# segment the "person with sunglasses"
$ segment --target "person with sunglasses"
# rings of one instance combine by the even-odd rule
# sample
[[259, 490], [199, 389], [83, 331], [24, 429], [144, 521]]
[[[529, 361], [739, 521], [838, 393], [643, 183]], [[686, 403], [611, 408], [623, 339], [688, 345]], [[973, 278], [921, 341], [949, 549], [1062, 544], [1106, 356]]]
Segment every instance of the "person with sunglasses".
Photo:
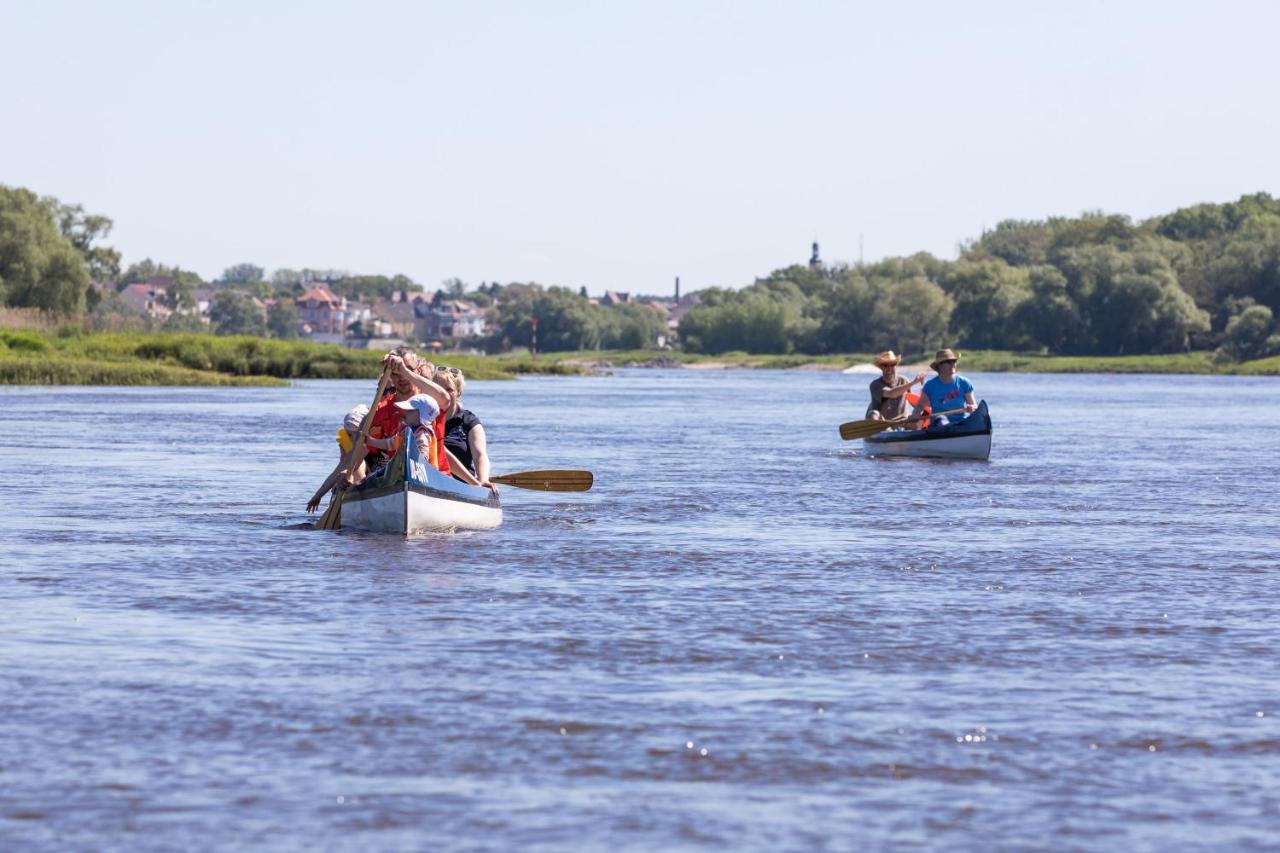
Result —
[[932, 427], [943, 426], [954, 420], [961, 420], [977, 408], [973, 384], [955, 372], [960, 355], [947, 348], [937, 350], [934, 361], [929, 365], [938, 374], [924, 383], [919, 400], [909, 420], [913, 423], [919, 421], [926, 406], [934, 413], [963, 409], [965, 415], [934, 415], [928, 425]]
[[447, 408], [444, 430], [444, 443], [450, 459], [455, 477], [466, 482], [488, 488], [496, 495], [499, 491], [498, 486], [490, 481], [490, 462], [487, 452], [487, 438], [483, 424], [474, 413], [461, 407], [460, 398], [465, 388], [465, 377], [462, 371], [456, 367], [437, 366], [435, 381], [452, 392], [452, 404]]

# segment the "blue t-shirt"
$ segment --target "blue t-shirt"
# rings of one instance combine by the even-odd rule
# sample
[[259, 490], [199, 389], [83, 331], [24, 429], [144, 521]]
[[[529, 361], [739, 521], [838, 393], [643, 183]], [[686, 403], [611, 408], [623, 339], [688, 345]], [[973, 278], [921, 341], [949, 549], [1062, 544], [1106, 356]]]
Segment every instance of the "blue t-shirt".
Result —
[[935, 376], [924, 383], [922, 390], [928, 399], [932, 412], [936, 414], [941, 412], [964, 408], [965, 402], [965, 395], [973, 392], [974, 386], [965, 378], [957, 374], [950, 383], [943, 383], [939, 377]]

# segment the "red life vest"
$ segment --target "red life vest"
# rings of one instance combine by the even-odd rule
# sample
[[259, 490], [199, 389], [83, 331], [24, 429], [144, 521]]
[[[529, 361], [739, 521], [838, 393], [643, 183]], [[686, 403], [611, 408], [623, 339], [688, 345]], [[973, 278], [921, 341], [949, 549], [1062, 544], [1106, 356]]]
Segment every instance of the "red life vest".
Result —
[[[374, 410], [368, 435], [372, 438], [382, 439], [392, 436], [398, 435], [403, 426], [400, 412], [394, 405], [396, 393], [392, 392], [380, 400]], [[366, 444], [366, 448], [369, 453], [384, 453], [381, 449]]]

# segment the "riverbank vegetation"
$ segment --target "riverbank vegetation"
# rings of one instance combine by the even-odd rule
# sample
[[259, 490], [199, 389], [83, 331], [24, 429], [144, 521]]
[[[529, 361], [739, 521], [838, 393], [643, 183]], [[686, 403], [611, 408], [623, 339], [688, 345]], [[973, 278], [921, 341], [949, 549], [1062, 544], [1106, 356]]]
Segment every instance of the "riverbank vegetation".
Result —
[[[91, 385], [284, 385], [293, 379], [377, 378], [382, 353], [302, 342], [191, 334], [126, 335], [85, 333], [64, 329], [60, 333], [0, 330], [0, 384]], [[740, 351], [712, 355], [644, 349], [603, 351], [583, 350], [532, 356], [526, 353], [491, 356], [443, 354], [437, 360], [461, 368], [470, 379], [509, 379], [521, 374], [574, 375], [622, 367], [734, 368], [839, 370], [871, 361], [872, 354], [750, 354]], [[967, 350], [962, 364], [967, 372], [1162, 373], [1280, 375], [1280, 356], [1236, 364], [1205, 352], [1134, 356], [1050, 356], [994, 350]], [[909, 355], [907, 364], [928, 362], [928, 353]]]
[[[280, 385], [291, 379], [347, 378], [377, 378], [382, 353], [299, 341], [280, 341], [249, 337], [221, 337], [197, 334], [167, 334], [145, 335], [82, 333], [64, 329], [62, 334], [0, 330], [0, 384], [233, 385]], [[519, 354], [492, 358], [472, 355], [450, 355], [439, 360], [460, 368], [472, 379], [506, 379], [530, 373], [575, 374], [584, 369], [576, 365]]]
[[[1056, 356], [995, 350], [963, 350], [963, 372], [1080, 373], [1112, 373], [1280, 375], [1280, 356], [1238, 363], [1223, 359], [1209, 351], [1155, 355], [1115, 356]], [[750, 354], [741, 350], [712, 355], [683, 352], [656, 352], [652, 350], [627, 350], [623, 351], [582, 351], [551, 353], [538, 358], [594, 368], [660, 367], [702, 369], [718, 368], [840, 370], [859, 365], [872, 372], [873, 353], [808, 355], [800, 354]], [[903, 363], [907, 368], [923, 367], [932, 359], [933, 352], [907, 353]]]

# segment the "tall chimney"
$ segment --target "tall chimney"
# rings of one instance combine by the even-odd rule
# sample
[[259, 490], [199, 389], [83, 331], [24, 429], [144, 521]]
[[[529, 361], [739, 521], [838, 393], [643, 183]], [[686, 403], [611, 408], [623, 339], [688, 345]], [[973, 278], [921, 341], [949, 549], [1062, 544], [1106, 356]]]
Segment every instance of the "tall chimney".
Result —
[[675, 278], [675, 303], [678, 305], [680, 302], [680, 280], [677, 275]]

